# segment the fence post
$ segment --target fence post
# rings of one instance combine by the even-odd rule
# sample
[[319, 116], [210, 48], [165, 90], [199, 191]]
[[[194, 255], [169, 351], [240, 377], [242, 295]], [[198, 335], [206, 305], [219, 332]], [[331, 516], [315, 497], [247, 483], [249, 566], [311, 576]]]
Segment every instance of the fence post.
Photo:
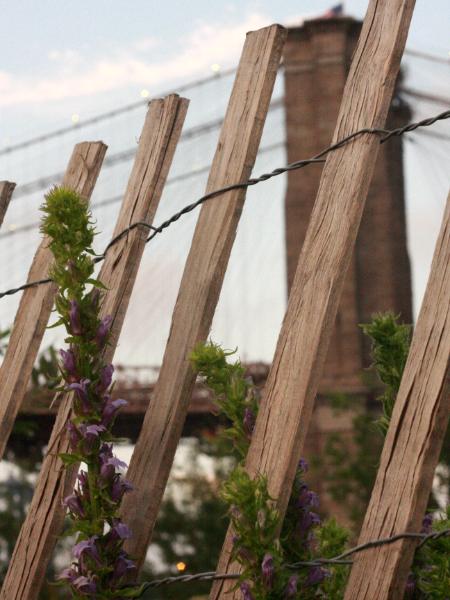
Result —
[[[69, 392], [63, 396], [33, 497], [26, 519], [21, 529], [0, 595], [0, 600], [36, 600], [55, 543], [62, 527], [65, 511], [60, 503], [74, 486], [77, 468], [64, 470], [58, 454], [71, 451], [65, 425], [71, 414], [72, 397]], [[144, 221], [151, 224], [157, 208], [186, 114], [188, 101], [172, 94], [163, 100], [154, 100], [150, 104], [132, 171], [113, 236], [117, 235], [133, 222]], [[142, 226], [131, 231], [108, 251], [100, 273], [100, 279], [108, 289], [102, 301], [101, 316], [111, 315], [113, 319], [110, 342], [105, 351], [105, 359], [108, 363], [112, 360], [144, 248], [148, 229]]]
[[[7, 442], [30, 380], [33, 366], [48, 322], [55, 294], [55, 287], [52, 283], [27, 289], [23, 292], [13, 325], [8, 345], [0, 371], [0, 460], [3, 456]], [[107, 148], [102, 142], [83, 142], [75, 146], [64, 176], [62, 185], [74, 189], [88, 200], [92, 194]], [[51, 253], [47, 246], [47, 241], [43, 238], [33, 259], [26, 283], [47, 278], [52, 259]]]
[[[405, 531], [420, 531], [422, 519], [428, 503], [434, 473], [446, 431], [450, 411], [450, 193], [440, 232], [436, 245], [430, 275], [388, 432], [383, 449], [380, 465], [360, 536], [359, 543], [392, 536]], [[361, 599], [394, 600], [403, 598], [408, 573], [417, 543], [413, 540], [403, 539], [392, 544], [369, 549], [355, 556], [345, 596], [347, 600], [355, 598]]]
[[0, 226], [2, 225], [12, 194], [16, 185], [15, 183], [7, 181], [0, 181]]
[[[127, 476], [136, 489], [123, 500], [121, 515], [133, 530], [133, 537], [126, 542], [125, 548], [142, 566], [185, 419], [196, 377], [189, 364], [188, 355], [196, 343], [206, 339], [216, 307], [246, 194], [244, 190], [225, 193], [219, 201], [202, 207], [185, 267], [172, 320], [171, 329], [159, 375], [140, 435], [133, 454]], [[207, 184], [207, 193], [215, 189], [247, 179], [250, 175], [256, 156], [271, 96], [286, 33], [282, 27], [274, 25], [247, 35], [233, 89]]]
[[[304, 443], [345, 277], [350, 261], [378, 151], [379, 141], [375, 134], [364, 134], [329, 155], [323, 170], [318, 193], [301, 253], [276, 351], [263, 396], [245, 467], [252, 478], [258, 473], [267, 474], [269, 494], [275, 499], [280, 515], [284, 517], [297, 465], [303, 451]], [[380, 128], [384, 126], [414, 5], [414, 0], [371, 0], [366, 15], [345, 88], [334, 136], [334, 142], [361, 128]], [[217, 569], [220, 573], [237, 571], [237, 566], [231, 562], [232, 533], [229, 528]], [[218, 581], [213, 584], [210, 599], [238, 598], [239, 592], [230, 595], [235, 582]]]

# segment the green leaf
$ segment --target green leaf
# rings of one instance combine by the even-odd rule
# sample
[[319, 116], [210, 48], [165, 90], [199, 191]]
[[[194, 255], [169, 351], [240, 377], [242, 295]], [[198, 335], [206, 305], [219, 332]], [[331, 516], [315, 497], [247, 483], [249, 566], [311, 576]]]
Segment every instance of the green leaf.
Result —
[[89, 278], [86, 282], [92, 285], [97, 288], [108, 291], [106, 290], [110, 289], [106, 287], [100, 280], [96, 279]]
[[60, 453], [58, 456], [66, 466], [70, 466], [82, 462], [83, 458], [79, 455], [75, 454], [64, 453]]

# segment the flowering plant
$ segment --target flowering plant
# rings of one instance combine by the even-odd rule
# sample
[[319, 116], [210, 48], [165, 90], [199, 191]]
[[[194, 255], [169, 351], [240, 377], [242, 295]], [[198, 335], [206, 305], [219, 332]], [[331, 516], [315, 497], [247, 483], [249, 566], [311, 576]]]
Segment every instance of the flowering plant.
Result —
[[136, 566], [123, 549], [124, 540], [131, 536], [131, 532], [118, 515], [119, 504], [123, 495], [131, 490], [131, 485], [122, 477], [121, 470], [127, 466], [113, 454], [112, 426], [119, 409], [126, 404], [125, 400], [111, 398], [114, 367], [105, 361], [104, 352], [108, 342], [112, 320], [111, 316], [99, 317], [104, 286], [94, 275], [94, 252], [92, 246], [96, 232], [87, 203], [71, 189], [54, 188], [46, 197], [42, 210], [44, 214], [41, 227], [42, 232], [47, 235], [54, 262], [50, 275], [57, 286], [55, 305], [59, 317], [53, 327], [63, 325], [67, 333], [65, 340], [68, 346], [60, 351], [61, 390], [74, 392], [72, 417], [67, 426], [70, 443], [70, 452], [59, 455], [66, 467], [83, 463], [86, 467], [79, 471], [75, 489], [63, 502], [71, 521], [69, 532], [77, 535], [77, 542], [73, 549], [73, 563], [59, 575], [59, 582], [69, 586], [73, 598], [119, 599], [137, 597], [140, 591], [135, 585], [125, 585], [136, 571]]
[[303, 459], [299, 463], [287, 514], [282, 529], [280, 516], [268, 491], [266, 477], [262, 474], [250, 479], [243, 465], [250, 443], [258, 411], [259, 393], [251, 381], [245, 377], [245, 371], [239, 361], [232, 363], [226, 359], [232, 354], [212, 343], [198, 345], [190, 355], [194, 370], [204, 377], [206, 383], [214, 392], [217, 405], [232, 424], [223, 434], [232, 441], [239, 463], [222, 486], [221, 497], [227, 503], [233, 531], [233, 557], [242, 567], [238, 583], [244, 600], [265, 600], [326, 597], [327, 579], [337, 577], [340, 581], [346, 568], [338, 565], [329, 570], [316, 566], [306, 568], [299, 575], [286, 565], [295, 561], [310, 561], [319, 556], [331, 557], [333, 552], [343, 552], [348, 534], [333, 521], [322, 524], [315, 510], [318, 505], [318, 496], [308, 489], [303, 477], [308, 467]]

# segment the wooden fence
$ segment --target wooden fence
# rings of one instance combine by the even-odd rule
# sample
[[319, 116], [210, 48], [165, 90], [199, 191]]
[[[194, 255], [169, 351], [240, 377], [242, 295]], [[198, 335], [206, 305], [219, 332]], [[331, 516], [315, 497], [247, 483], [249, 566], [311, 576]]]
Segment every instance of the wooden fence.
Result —
[[[264, 394], [246, 463], [249, 474], [267, 473], [269, 490], [282, 516], [286, 509], [296, 467], [302, 452], [332, 327], [369, 187], [379, 143], [377, 136], [367, 131], [328, 155]], [[159, 376], [127, 474], [136, 490], [125, 497], [120, 512], [135, 534], [126, 547], [142, 567], [182, 429], [195, 379], [186, 357], [196, 343], [207, 338], [220, 293], [246, 194], [246, 186], [224, 192], [218, 202], [207, 203], [201, 209], [173, 314], [172, 324]], [[360, 542], [420, 529], [450, 409], [449, 369], [450, 341], [450, 200], [449, 196], [428, 284], [362, 532]], [[139, 222], [107, 250], [99, 277], [107, 287], [101, 313], [113, 315], [112, 342], [105, 352], [105, 360], [112, 360], [149, 231], [159, 202], [185, 118], [189, 101], [173, 95], [150, 103], [134, 163], [113, 236]], [[247, 35], [205, 193], [248, 180], [254, 165], [286, 34], [282, 27], [274, 25]], [[333, 142], [361, 129], [383, 128], [414, 6], [413, 0], [371, 0], [345, 88]], [[73, 487], [77, 467], [65, 471], [57, 454], [70, 451], [65, 426], [71, 414], [72, 393], [56, 394], [57, 417], [27, 516], [23, 524], [0, 595], [0, 600], [35, 600], [65, 515], [61, 501]], [[55, 285], [48, 283], [24, 290], [0, 373], [0, 458], [23, 400], [54, 300]], [[369, 549], [355, 557], [345, 598], [401, 599], [415, 546], [412, 540], [400, 540], [392, 544]], [[100, 141], [76, 145], [62, 183], [90, 199], [107, 149]], [[52, 260], [44, 238], [38, 248], [27, 281], [46, 279]], [[231, 537], [228, 531], [217, 568], [221, 573], [236, 572], [239, 567], [230, 560]], [[214, 582], [210, 599], [237, 597], [229, 580]], [[0, 181], [0, 225], [15, 185]]]

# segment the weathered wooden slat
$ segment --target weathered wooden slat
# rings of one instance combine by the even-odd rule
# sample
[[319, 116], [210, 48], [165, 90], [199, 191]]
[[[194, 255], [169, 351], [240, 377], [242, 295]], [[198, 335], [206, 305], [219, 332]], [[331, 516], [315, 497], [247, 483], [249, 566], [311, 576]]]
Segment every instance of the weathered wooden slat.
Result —
[[[49, 450], [44, 460], [31, 504], [19, 536], [0, 596], [0, 600], [32, 600], [37, 597], [57, 536], [60, 532], [64, 516], [61, 501], [73, 487], [76, 474], [75, 468], [64, 472], [58, 453], [70, 451], [65, 426], [71, 414], [71, 394], [64, 394], [62, 399], [49, 445]], [[181, 131], [187, 109], [188, 101], [172, 94], [163, 100], [154, 100], [150, 104], [133, 168], [115, 229], [114, 236], [134, 222], [143, 221], [151, 224], [154, 216]], [[108, 288], [103, 300], [101, 314], [114, 317], [109, 345], [106, 349], [105, 358], [108, 362], [112, 359], [144, 248], [148, 229], [141, 227], [131, 231], [108, 251], [100, 273], [101, 280]]]
[[0, 226], [2, 225], [12, 194], [16, 184], [12, 182], [6, 181], [0, 181]]
[[[383, 450], [377, 477], [358, 543], [389, 537], [405, 531], [419, 531], [430, 494], [434, 472], [447, 428], [450, 411], [450, 194], [437, 242], [426, 291], [419, 316]], [[357, 599], [401, 600], [404, 594], [407, 577], [417, 542], [402, 539], [391, 545], [370, 549], [355, 556], [345, 596], [346, 600]]]
[[[123, 500], [122, 515], [133, 531], [133, 537], [125, 544], [128, 551], [142, 565], [185, 419], [195, 379], [188, 360], [189, 353], [197, 342], [206, 339], [216, 307], [246, 193], [241, 190], [228, 193], [216, 201], [202, 207], [184, 272], [172, 320], [172, 325], [159, 376], [130, 465], [127, 478], [131, 480], [136, 490]], [[207, 192], [248, 178], [255, 160], [285, 38], [285, 30], [277, 24], [248, 34], [243, 51], [207, 185]]]
[[[298, 461], [302, 454], [306, 435], [345, 277], [350, 261], [380, 143], [375, 135], [367, 134], [357, 138], [347, 145], [329, 155], [323, 171], [315, 204], [299, 260], [286, 314], [278, 341], [245, 466], [252, 477], [259, 473], [267, 474], [269, 493], [275, 500], [282, 517], [285, 513]], [[361, 128], [383, 127], [389, 106], [414, 4], [412, 0], [371, 0], [346, 84], [334, 137], [334, 142]], [[239, 568], [231, 562], [232, 533], [228, 530], [217, 570], [221, 573], [235, 571]], [[239, 592], [228, 594], [235, 582], [217, 581], [212, 588], [210, 599], [239, 597]]]
[[[46, 284], [24, 290], [15, 318], [6, 352], [0, 371], [0, 460], [3, 456], [7, 442], [30, 380], [33, 367], [50, 315], [56, 290], [54, 284]], [[75, 146], [64, 176], [62, 184], [75, 190], [87, 199], [91, 197], [107, 148], [102, 142], [84, 142]], [[47, 278], [52, 260], [52, 256], [47, 246], [47, 240], [43, 239], [38, 247], [29, 271], [27, 282], [39, 280]]]

